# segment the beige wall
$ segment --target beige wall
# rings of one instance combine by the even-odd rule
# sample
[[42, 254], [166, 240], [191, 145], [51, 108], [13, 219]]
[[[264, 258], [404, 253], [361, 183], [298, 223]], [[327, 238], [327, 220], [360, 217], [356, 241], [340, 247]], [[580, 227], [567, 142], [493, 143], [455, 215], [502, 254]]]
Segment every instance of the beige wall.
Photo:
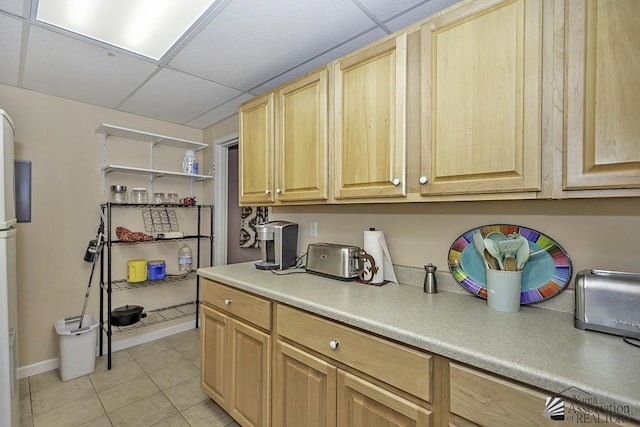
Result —
[[[521, 225], [539, 230], [554, 239], [565, 248], [572, 260], [574, 272], [588, 268], [596, 268], [640, 272], [640, 254], [637, 243], [640, 232], [640, 198], [626, 199], [554, 200], [505, 201], [485, 202], [454, 202], [398, 204], [280, 207], [274, 208], [271, 219], [295, 221], [300, 224], [298, 251], [304, 252], [310, 242], [330, 242], [363, 246], [363, 231], [371, 227], [384, 231], [394, 264], [421, 267], [432, 261], [441, 270], [447, 271], [447, 255], [450, 246], [459, 235], [472, 228], [487, 224], [505, 223]], [[226, 132], [237, 132], [237, 128], [229, 129], [229, 120], [222, 126], [217, 125], [207, 130], [216, 134], [219, 139]], [[318, 221], [318, 238], [309, 238], [309, 221]]]
[[[637, 248], [640, 225], [640, 198], [607, 200], [552, 200], [440, 203], [424, 203], [393, 205], [366, 205], [275, 208], [273, 218], [300, 222], [299, 250], [305, 251], [308, 243], [325, 241], [363, 246], [363, 231], [371, 227], [384, 231], [394, 264], [417, 267], [422, 267], [430, 262], [447, 272], [447, 255], [451, 244], [463, 232], [481, 225], [502, 223], [522, 225], [543, 232], [563, 246], [571, 258], [575, 272], [582, 269], [593, 268], [640, 272], [640, 254]], [[318, 238], [309, 238], [309, 221], [318, 221]]]
[[[16, 158], [32, 161], [33, 184], [32, 205], [32, 223], [18, 224], [19, 336], [20, 367], [58, 356], [58, 338], [53, 326], [55, 320], [80, 313], [91, 265], [82, 260], [88, 241], [95, 237], [98, 220], [98, 205], [107, 200], [102, 191], [102, 138], [94, 132], [103, 122], [196, 141], [203, 141], [202, 130], [176, 125], [3, 85], [0, 85], [0, 106], [10, 114], [16, 126]], [[141, 166], [148, 161], [149, 150], [146, 144], [131, 142], [132, 155], [126, 156], [127, 165]], [[183, 195], [189, 191], [183, 182], [157, 180], [155, 185], [159, 192], [173, 189]], [[98, 275], [96, 271], [87, 312], [98, 316]], [[111, 174], [108, 179], [131, 187], [142, 178], [126, 174]], [[193, 189], [199, 200], [203, 199], [202, 184], [196, 184]], [[141, 296], [133, 294], [126, 302], [135, 303], [143, 300]], [[175, 170], [180, 171], [181, 154], [175, 154]], [[177, 258], [177, 248], [166, 255], [158, 253], [152, 255]], [[212, 169], [202, 162], [201, 173], [210, 174]]]

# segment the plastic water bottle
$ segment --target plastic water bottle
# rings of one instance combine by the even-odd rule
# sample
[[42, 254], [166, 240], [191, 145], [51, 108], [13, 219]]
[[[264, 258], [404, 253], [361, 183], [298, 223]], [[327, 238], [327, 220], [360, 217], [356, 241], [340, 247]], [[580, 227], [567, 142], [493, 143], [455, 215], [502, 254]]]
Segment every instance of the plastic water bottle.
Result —
[[179, 270], [182, 271], [190, 271], [192, 267], [192, 252], [189, 246], [185, 243], [179, 250], [178, 258]]
[[187, 150], [184, 157], [183, 156], [182, 167], [183, 173], [192, 174], [198, 174], [198, 163], [197, 159], [193, 150]]

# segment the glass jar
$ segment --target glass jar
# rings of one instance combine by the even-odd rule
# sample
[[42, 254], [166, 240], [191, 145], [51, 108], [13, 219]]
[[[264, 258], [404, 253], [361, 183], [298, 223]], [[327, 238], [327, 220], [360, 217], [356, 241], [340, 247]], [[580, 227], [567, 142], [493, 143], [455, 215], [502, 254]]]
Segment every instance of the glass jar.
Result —
[[145, 188], [141, 188], [139, 187], [137, 188], [133, 188], [132, 193], [131, 191], [130, 203], [137, 204], [147, 204], [148, 202], [148, 194]]
[[159, 204], [165, 203], [165, 196], [163, 192], [157, 192], [153, 194], [153, 203], [158, 204]]
[[177, 193], [168, 193], [167, 200], [169, 203], [174, 204], [178, 204], [181, 202]]
[[126, 186], [118, 185], [112, 185], [110, 191], [109, 202], [114, 203], [122, 204], [123, 203], [128, 203], [128, 199], [127, 188]]

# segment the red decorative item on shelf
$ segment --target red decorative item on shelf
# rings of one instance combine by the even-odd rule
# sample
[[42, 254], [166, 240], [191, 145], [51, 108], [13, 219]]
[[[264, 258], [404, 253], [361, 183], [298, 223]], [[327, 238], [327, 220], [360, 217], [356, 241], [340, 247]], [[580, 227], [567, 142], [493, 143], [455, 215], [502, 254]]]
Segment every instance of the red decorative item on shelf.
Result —
[[122, 241], [128, 242], [145, 241], [149, 241], [154, 240], [153, 236], [147, 234], [142, 232], [134, 232], [124, 227], [116, 227], [116, 234], [118, 238]]
[[182, 201], [183, 205], [191, 207], [196, 206], [196, 200], [195, 196], [190, 196], [182, 199]]

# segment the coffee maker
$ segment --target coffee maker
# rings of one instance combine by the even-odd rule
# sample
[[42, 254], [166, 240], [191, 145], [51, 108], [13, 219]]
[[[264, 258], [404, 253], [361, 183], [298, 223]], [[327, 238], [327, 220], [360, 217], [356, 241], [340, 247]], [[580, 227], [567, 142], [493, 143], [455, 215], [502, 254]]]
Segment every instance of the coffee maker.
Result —
[[260, 243], [262, 259], [255, 263], [256, 268], [264, 270], [283, 270], [294, 266], [296, 262], [296, 257], [298, 233], [298, 224], [286, 221], [274, 221], [263, 224], [256, 225], [257, 236]]

